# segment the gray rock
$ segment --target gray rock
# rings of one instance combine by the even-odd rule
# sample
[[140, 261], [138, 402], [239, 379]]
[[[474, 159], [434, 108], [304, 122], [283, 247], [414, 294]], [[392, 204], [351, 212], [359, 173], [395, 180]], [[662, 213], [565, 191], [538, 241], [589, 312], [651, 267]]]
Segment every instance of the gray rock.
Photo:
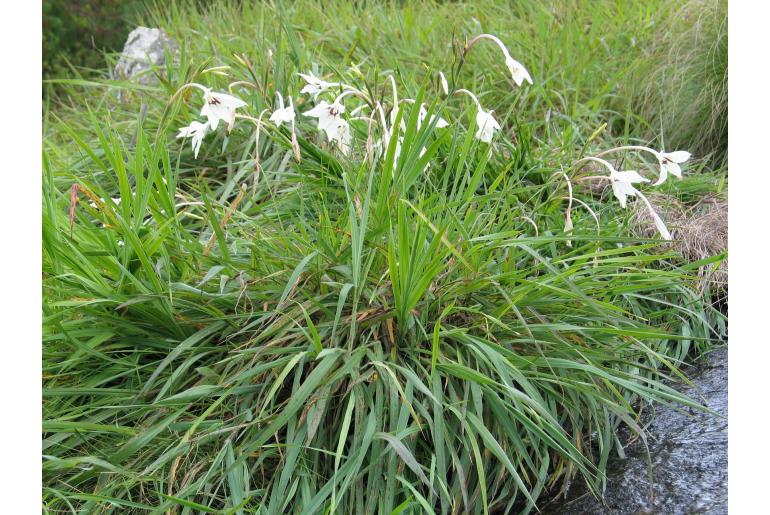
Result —
[[608, 486], [603, 502], [594, 498], [579, 486], [569, 493], [568, 498], [541, 506], [542, 513], [565, 515], [600, 514], [622, 515], [651, 514], [727, 514], [727, 472], [728, 390], [727, 386], [728, 368], [727, 348], [723, 347], [711, 353], [695, 372], [689, 374], [695, 384], [681, 389], [692, 398], [700, 401], [719, 415], [689, 410], [677, 410], [667, 407], [659, 408], [651, 417], [648, 428], [651, 437], [648, 441], [654, 476], [652, 485], [648, 482], [646, 452], [641, 442], [637, 441], [626, 449], [626, 458], [611, 458], [607, 468]]
[[115, 68], [114, 73], [115, 78], [124, 80], [135, 79], [138, 83], [149, 85], [157, 82], [157, 77], [151, 72], [151, 68], [165, 65], [165, 51], [174, 52], [177, 48], [177, 43], [162, 30], [157, 28], [138, 27], [129, 34], [121, 56]]

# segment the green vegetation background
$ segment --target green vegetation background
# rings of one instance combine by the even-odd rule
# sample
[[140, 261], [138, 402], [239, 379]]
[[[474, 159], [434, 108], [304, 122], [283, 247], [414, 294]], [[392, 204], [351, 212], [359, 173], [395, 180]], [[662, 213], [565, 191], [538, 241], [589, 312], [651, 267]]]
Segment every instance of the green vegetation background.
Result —
[[105, 64], [104, 52], [120, 52], [128, 34], [132, 28], [131, 21], [136, 19], [137, 12], [144, 4], [139, 0], [43, 0], [43, 50], [42, 67], [44, 80], [69, 75], [71, 66], [96, 70], [104, 68]]
[[[726, 189], [726, 2], [700, 0], [404, 2], [299, 1], [295, 2], [159, 2], [135, 17], [138, 24], [163, 28], [180, 43], [180, 54], [150, 87], [109, 80], [114, 53], [91, 55], [77, 69], [54, 68], [44, 116], [43, 267], [44, 353], [43, 445], [44, 511], [59, 512], [373, 513], [528, 510], [582, 477], [599, 493], [608, 456], [620, 449], [619, 427], [635, 428], [640, 404], [655, 401], [698, 406], [660, 383], [661, 379], [681, 380], [677, 366], [721, 341], [727, 322], [697, 285], [697, 268], [654, 242], [631, 237], [627, 212], [609, 198], [578, 192], [602, 221], [599, 237], [590, 214], [575, 206], [573, 235], [563, 235], [566, 185], [553, 177], [583, 155], [617, 145], [641, 142], [695, 153], [682, 181], [668, 181], [662, 190], [684, 201]], [[514, 89], [493, 46], [474, 49], [458, 81], [479, 93], [503, 126], [493, 155], [472, 138], [473, 109], [453, 98], [443, 113], [454, 125], [445, 132], [416, 132], [412, 115], [398, 167], [382, 159], [369, 168], [318, 145], [313, 124], [300, 119], [302, 163], [293, 163], [286, 134], [275, 130], [259, 142], [263, 174], [252, 191], [254, 134], [246, 124], [208, 136], [197, 160], [175, 131], [199, 115], [200, 94], [172, 95], [192, 79], [223, 91], [232, 80], [247, 79], [255, 87], [237, 89], [255, 112], [272, 105], [275, 91], [293, 92], [300, 107], [298, 71], [316, 67], [329, 76], [356, 63], [366, 84], [382, 88], [385, 69], [394, 72], [404, 96], [435, 95], [428, 66], [448, 71], [453, 59], [452, 41], [483, 32], [498, 34], [531, 72], [536, 84]], [[418, 164], [418, 137], [431, 142], [432, 166], [425, 174]], [[75, 9], [81, 22], [100, 23], [99, 15]], [[70, 215], [73, 184], [80, 188], [80, 201]], [[124, 38], [131, 25], [105, 35]], [[96, 45], [119, 51], [123, 41]], [[209, 69], [225, 65], [230, 77]]]

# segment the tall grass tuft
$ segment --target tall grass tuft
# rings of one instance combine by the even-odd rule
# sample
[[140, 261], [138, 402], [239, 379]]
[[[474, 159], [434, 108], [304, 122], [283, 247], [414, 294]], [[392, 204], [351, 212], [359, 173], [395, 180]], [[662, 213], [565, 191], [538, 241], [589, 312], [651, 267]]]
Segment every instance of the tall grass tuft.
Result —
[[[597, 496], [604, 490], [607, 459], [622, 446], [617, 430], [623, 425], [645, 438], [637, 416], [648, 401], [700, 408], [662, 380], [687, 380], [677, 368], [694, 353], [706, 351], [724, 334], [724, 319], [696, 290], [698, 266], [655, 251], [659, 242], [630, 236], [625, 217], [614, 205], [586, 196], [584, 202], [601, 221], [599, 233], [589, 210], [573, 209], [574, 230], [564, 235], [565, 183], [555, 178], [591, 147], [638, 136], [603, 132], [606, 118], [625, 116], [611, 108], [616, 93], [600, 89], [596, 73], [563, 73], [553, 64], [579, 53], [586, 69], [601, 69], [579, 43], [598, 44], [595, 31], [537, 3], [515, 10], [489, 0], [489, 11], [464, 4], [372, 5], [366, 11], [348, 3], [301, 2], [289, 9], [221, 3], [204, 10], [180, 4], [147, 15], [181, 40], [182, 54], [163, 72], [156, 88], [120, 82], [74, 79], [59, 81], [77, 95], [46, 114], [43, 197], [44, 291], [43, 506], [49, 512], [286, 513], [527, 512], [582, 479]], [[198, 114], [200, 97], [174, 93], [193, 80], [223, 89], [236, 77], [247, 76], [257, 87], [236, 90], [259, 113], [277, 90], [296, 93], [302, 85], [295, 72], [315, 67], [330, 74], [357, 69], [368, 91], [382, 90], [386, 70], [398, 77], [400, 89], [419, 100], [398, 111], [406, 126], [398, 159], [392, 149], [369, 161], [360, 153], [345, 157], [300, 127], [298, 164], [286, 128], [265, 134], [256, 147], [253, 129], [242, 124], [208, 137], [195, 160], [187, 142], [175, 140], [176, 130]], [[457, 81], [490, 91], [486, 105], [496, 108], [503, 129], [494, 152], [473, 138], [474, 109], [436, 99], [435, 71], [452, 61], [445, 21], [469, 34], [479, 24], [527, 23], [517, 53], [541, 78], [538, 86], [515, 91], [482, 51], [471, 57]], [[612, 2], [596, 2], [596, 17], [624, 16], [623, 25], [650, 14], [642, 7], [615, 13]], [[444, 129], [417, 123], [420, 98], [453, 124]], [[557, 48], [546, 44], [556, 23], [566, 27]], [[607, 67], [601, 72], [620, 78], [629, 70]], [[366, 124], [353, 126], [359, 139], [366, 139]], [[617, 51], [625, 34], [607, 38]]]
[[657, 137], [669, 148], [689, 148], [694, 153], [706, 159], [712, 168], [720, 168], [727, 164], [728, 108], [727, 82], [728, 78], [728, 62], [727, 2], [723, 0], [690, 0], [679, 5], [673, 4], [669, 15], [658, 25], [649, 58], [641, 63], [636, 80], [625, 83], [633, 90], [630, 94], [640, 115], [650, 123], [648, 137]]

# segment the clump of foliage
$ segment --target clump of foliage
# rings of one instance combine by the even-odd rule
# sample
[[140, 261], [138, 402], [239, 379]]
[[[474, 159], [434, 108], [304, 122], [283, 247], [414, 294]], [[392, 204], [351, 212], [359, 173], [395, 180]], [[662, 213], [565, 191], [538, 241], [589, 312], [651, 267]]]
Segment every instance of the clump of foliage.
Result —
[[[369, 513], [531, 511], [541, 498], [557, 494], [581, 477], [599, 495], [608, 458], [621, 445], [617, 431], [623, 425], [644, 436], [636, 421], [640, 403], [657, 401], [699, 407], [660, 380], [683, 378], [677, 368], [691, 353], [706, 350], [724, 331], [724, 320], [694, 287], [700, 263], [684, 264], [674, 255], [657, 253], [658, 241], [633, 237], [626, 227], [627, 215], [615, 202], [580, 191], [563, 178], [586, 156], [636, 141], [601, 77], [628, 73], [586, 52], [599, 34], [538, 3], [518, 9], [492, 1], [478, 5], [355, 6], [347, 2], [301, 2], [291, 8], [221, 4], [204, 11], [189, 6], [151, 13], [152, 21], [180, 39], [181, 52], [156, 87], [120, 84], [129, 95], [63, 84], [81, 94], [49, 115], [44, 160], [43, 238], [44, 242], [44, 507], [50, 511], [283, 513], [362, 512]], [[312, 118], [268, 115], [289, 104], [299, 112], [312, 111], [320, 99], [298, 93], [308, 85], [296, 72], [309, 70], [330, 82], [350, 83], [385, 109], [345, 113], [351, 142], [336, 128], [334, 142], [316, 134]], [[532, 74], [533, 86], [517, 89], [493, 45], [468, 52], [463, 35], [479, 35], [481, 24], [500, 36]], [[204, 84], [208, 110], [237, 95], [245, 104], [211, 127], [199, 148], [175, 136], [193, 136], [191, 120], [201, 117], [201, 96], [190, 83]], [[478, 130], [478, 106], [444, 94], [438, 70], [446, 70], [449, 93], [466, 86], [501, 126], [488, 144]], [[633, 28], [645, 9], [614, 11], [611, 2], [596, 2], [594, 20], [617, 17], [618, 27]], [[604, 42], [621, 55], [623, 36], [602, 30]], [[515, 22], [523, 24], [520, 37], [494, 27]], [[448, 26], [457, 28], [454, 47], [445, 35]], [[569, 227], [565, 228], [565, 207], [573, 202]], [[389, 97], [393, 87], [411, 103]], [[373, 130], [372, 116], [385, 120]]]

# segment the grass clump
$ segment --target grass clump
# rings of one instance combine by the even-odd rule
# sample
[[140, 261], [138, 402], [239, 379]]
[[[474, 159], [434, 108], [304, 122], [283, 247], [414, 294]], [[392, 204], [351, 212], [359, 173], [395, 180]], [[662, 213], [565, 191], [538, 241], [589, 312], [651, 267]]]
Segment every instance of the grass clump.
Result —
[[658, 36], [650, 48], [650, 59], [640, 63], [636, 80], [627, 82], [638, 113], [650, 123], [649, 136], [658, 138], [671, 148], [684, 146], [708, 161], [709, 166], [716, 169], [727, 166], [728, 128], [728, 64], [727, 2], [723, 0], [691, 0], [673, 6], [671, 13], [657, 29]]
[[[609, 455], [621, 445], [616, 430], [623, 424], [644, 435], [636, 420], [640, 401], [699, 405], [661, 382], [662, 378], [683, 378], [677, 367], [691, 352], [706, 350], [723, 330], [723, 319], [696, 290], [697, 267], [655, 251], [657, 241], [632, 237], [616, 204], [586, 197], [574, 207], [572, 231], [563, 232], [568, 183], [557, 178], [588, 150], [634, 138], [607, 125], [612, 99], [551, 65], [562, 58], [552, 45], [527, 46], [552, 36], [551, 23], [568, 25], [562, 49], [576, 52], [584, 30], [537, 3], [512, 12], [500, 4], [397, 7], [302, 2], [290, 9], [218, 4], [203, 12], [188, 6], [150, 15], [171, 34], [182, 36], [180, 58], [166, 67], [156, 88], [112, 82], [61, 81], [63, 86], [86, 93], [48, 115], [44, 166], [44, 301], [43, 500], [46, 511], [285, 513], [356, 513], [532, 511], [540, 499], [562, 491], [579, 478], [599, 495]], [[305, 83], [295, 73], [311, 70], [328, 80], [353, 83], [365, 97], [385, 103], [384, 112], [364, 109], [361, 121], [346, 112], [352, 139], [347, 152], [317, 134], [315, 123], [302, 115], [278, 128], [257, 114], [275, 108], [275, 93], [291, 94], [300, 113], [318, 103], [298, 93]], [[457, 36], [478, 34], [477, 25], [528, 20], [521, 40], [498, 34], [533, 75], [535, 85], [515, 90], [495, 47], [477, 47], [461, 67], [441, 19], [458, 28]], [[187, 141], [174, 141], [179, 128], [200, 117], [201, 94], [186, 85], [193, 81], [246, 100], [231, 133], [221, 126], [204, 139], [196, 159]], [[474, 138], [477, 107], [468, 100], [440, 94], [439, 69], [451, 79], [451, 88], [471, 88], [502, 125], [491, 146]], [[416, 102], [392, 102], [390, 75], [400, 95]], [[601, 1], [595, 16], [621, 16]], [[370, 120], [381, 115], [386, 121], [376, 130]], [[440, 129], [433, 116], [445, 118], [451, 125]], [[130, 94], [117, 102], [113, 88]]]

